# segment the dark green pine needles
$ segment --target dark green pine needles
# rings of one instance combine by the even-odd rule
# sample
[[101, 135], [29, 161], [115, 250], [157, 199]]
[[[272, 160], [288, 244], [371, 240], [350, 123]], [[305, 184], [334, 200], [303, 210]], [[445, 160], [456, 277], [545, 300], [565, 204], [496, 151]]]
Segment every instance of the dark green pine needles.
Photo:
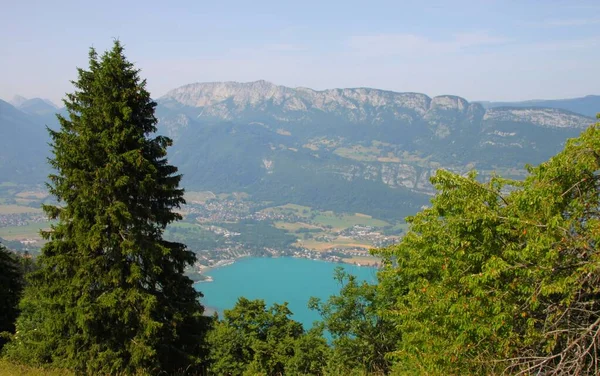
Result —
[[6, 338], [3, 334], [14, 333], [14, 325], [18, 312], [17, 307], [23, 286], [23, 276], [22, 270], [15, 255], [0, 244], [0, 351], [6, 342]]
[[183, 274], [185, 266], [195, 261], [195, 255], [182, 244], [163, 240], [162, 235], [166, 225], [181, 218], [175, 211], [184, 201], [177, 168], [167, 163], [166, 148], [172, 144], [169, 138], [149, 136], [156, 131], [155, 106], [137, 69], [124, 57], [122, 45], [116, 40], [113, 49], [99, 57], [92, 48], [89, 55], [89, 70], [78, 69], [78, 80], [73, 82], [76, 89], [64, 102], [69, 113], [68, 119], [59, 115], [60, 131], [50, 131], [54, 156], [49, 161], [57, 172], [50, 176], [49, 190], [60, 201], [57, 206], [43, 206], [49, 217], [59, 221], [44, 236], [48, 241], [39, 260], [40, 270], [32, 274], [21, 305], [23, 314], [18, 321], [16, 339], [9, 347], [8, 355], [29, 363], [52, 363], [81, 373], [106, 374], [144, 372], [157, 373], [161, 371], [171, 373], [199, 365], [204, 331], [203, 308], [198, 301], [199, 295], [193, 288], [191, 280]]

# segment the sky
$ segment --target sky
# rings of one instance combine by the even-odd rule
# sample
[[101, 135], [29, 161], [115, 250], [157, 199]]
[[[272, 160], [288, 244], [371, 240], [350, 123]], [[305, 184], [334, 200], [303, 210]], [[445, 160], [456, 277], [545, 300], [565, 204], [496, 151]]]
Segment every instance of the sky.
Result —
[[352, 0], [250, 1], [170, 1], [0, 0], [0, 99], [9, 100], [15, 95], [46, 98], [58, 103], [72, 88], [70, 81], [77, 78], [77, 67], [86, 68], [89, 47], [101, 52], [110, 48], [116, 37], [124, 44], [126, 56], [139, 68], [153, 97], [157, 98], [174, 88], [194, 82], [232, 81], [248, 82], [263, 79], [280, 85], [318, 89], [346, 87], [371, 87], [402, 92], [418, 92], [430, 95], [455, 94], [470, 100], [518, 100], [568, 98], [600, 93], [600, 76], [597, 71], [600, 54], [600, 1], [571, 0], [567, 1], [540, 0], [498, 1], [484, 0], [356, 1]]

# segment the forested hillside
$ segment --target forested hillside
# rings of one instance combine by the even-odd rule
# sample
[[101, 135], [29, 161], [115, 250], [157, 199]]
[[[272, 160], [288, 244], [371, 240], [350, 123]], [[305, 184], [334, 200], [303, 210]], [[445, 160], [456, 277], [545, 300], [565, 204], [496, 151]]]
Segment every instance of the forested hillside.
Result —
[[[44, 213], [55, 222], [43, 234], [45, 243], [37, 260], [0, 248], [0, 280], [2, 332], [0, 369], [84, 374], [147, 375], [480, 375], [484, 374], [593, 375], [600, 373], [600, 253], [600, 123], [586, 126], [587, 117], [555, 110], [492, 109], [485, 112], [457, 97], [421, 98], [425, 110], [415, 125], [413, 137], [404, 141], [391, 122], [370, 121], [377, 138], [369, 139], [357, 125], [345, 140], [369, 140], [370, 144], [333, 144], [327, 129], [305, 117], [302, 124], [285, 117], [286, 127], [235, 123], [230, 108], [279, 116], [276, 110], [266, 112], [231, 101], [202, 102], [207, 116], [231, 116], [229, 124], [188, 123], [187, 131], [213, 135], [218, 144], [203, 143], [201, 153], [209, 162], [191, 158], [187, 163], [214, 165], [218, 159], [234, 154], [231, 183], [239, 190], [277, 180], [293, 201], [306, 196], [306, 180], [335, 191], [350, 205], [366, 205], [381, 211], [380, 201], [397, 200], [396, 194], [406, 194], [406, 201], [390, 202], [380, 214], [385, 217], [399, 205], [420, 205], [412, 195], [433, 193], [428, 205], [406, 219], [409, 228], [399, 242], [372, 251], [383, 260], [376, 283], [369, 284], [339, 270], [334, 277], [340, 282], [340, 293], [325, 300], [312, 299], [309, 306], [323, 317], [310, 331], [294, 320], [286, 303], [267, 306], [264, 301], [243, 298], [222, 316], [207, 317], [185, 269], [195, 263], [198, 257], [183, 243], [163, 238], [168, 225], [183, 219], [179, 211], [185, 202], [179, 171], [167, 154], [171, 139], [157, 134], [156, 102], [151, 99], [138, 70], [125, 57], [122, 45], [116, 40], [112, 49], [100, 56], [91, 48], [88, 68], [79, 70], [74, 92], [66, 96], [66, 114], [58, 117], [60, 127], [49, 129], [52, 173], [48, 176], [48, 190], [59, 201], [42, 204]], [[404, 164], [399, 154], [417, 164], [428, 163], [431, 187], [394, 187], [382, 180], [376, 169], [366, 178], [335, 169], [338, 161], [376, 165]], [[495, 157], [505, 170], [527, 156], [540, 163], [509, 174], [480, 178], [472, 167], [493, 165], [489, 155], [471, 162], [488, 144], [494, 151], [524, 149], [524, 156]], [[2, 103], [2, 118], [29, 127], [35, 126], [24, 113]], [[291, 205], [257, 212], [264, 216], [290, 211], [295, 216], [318, 217], [307, 208]], [[466, 174], [438, 167], [451, 156], [472, 171]], [[343, 205], [317, 193], [305, 199], [320, 205]], [[581, 132], [547, 161], [538, 161], [569, 136]], [[306, 103], [295, 101], [294, 92], [278, 89], [294, 111]], [[223, 221], [228, 234], [253, 223]], [[385, 140], [404, 145], [402, 155], [394, 148], [382, 157]], [[318, 102], [320, 115], [338, 111], [329, 101]], [[358, 108], [345, 114], [347, 127], [362, 116]], [[183, 145], [193, 138], [170, 129]], [[300, 94], [318, 97], [323, 94], [299, 88]], [[290, 237], [278, 232], [281, 243], [290, 244]], [[8, 135], [18, 142], [21, 128]], [[293, 138], [296, 132], [318, 138]], [[285, 136], [299, 144], [283, 144]], [[354, 191], [365, 195], [352, 201]], [[283, 160], [287, 169], [275, 170]], [[187, 102], [176, 90], [173, 96]], [[409, 115], [392, 111], [395, 117]]]
[[[588, 117], [561, 109], [560, 103], [548, 108], [530, 106], [494, 107], [487, 108], [456, 96], [429, 97], [419, 93], [399, 93], [365, 88], [318, 91], [302, 88], [294, 89], [259, 81], [250, 83], [222, 83], [194, 84], [175, 89], [158, 99], [157, 114], [159, 132], [174, 139], [171, 159], [183, 173], [182, 185], [189, 190], [220, 193], [245, 192], [256, 202], [268, 201], [278, 205], [290, 203], [339, 212], [358, 212], [385, 219], [400, 220], [426, 204], [434, 190], [428, 180], [439, 167], [462, 174], [476, 168], [484, 179], [496, 172], [508, 177], [523, 178], [525, 163], [539, 163], [559, 151], [567, 138], [575, 136], [593, 120]], [[3, 101], [0, 111], [3, 146], [0, 152], [0, 167], [5, 182], [41, 184], [49, 171], [45, 163], [48, 153], [46, 127], [58, 127], [52, 112], [61, 112], [43, 100], [36, 98], [19, 102], [18, 109]]]

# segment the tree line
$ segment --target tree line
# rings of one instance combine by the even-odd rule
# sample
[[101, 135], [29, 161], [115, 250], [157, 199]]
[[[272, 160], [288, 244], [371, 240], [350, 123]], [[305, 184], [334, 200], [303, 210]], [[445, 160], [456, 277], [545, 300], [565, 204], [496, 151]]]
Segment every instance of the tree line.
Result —
[[528, 175], [522, 182], [495, 176], [485, 183], [477, 180], [475, 171], [465, 177], [441, 170], [431, 179], [438, 192], [427, 208], [407, 219], [410, 227], [400, 243], [373, 252], [384, 259], [376, 284], [361, 282], [340, 270], [335, 275], [342, 285], [339, 294], [323, 302], [313, 298], [309, 304], [323, 319], [308, 330], [292, 319], [286, 303], [266, 307], [264, 301], [242, 299], [222, 317], [207, 317], [190, 279], [182, 273], [196, 258], [183, 244], [163, 240], [166, 225], [182, 218], [175, 211], [184, 201], [177, 168], [168, 163], [166, 151], [172, 140], [153, 135], [156, 130], [155, 106], [137, 69], [125, 58], [122, 45], [116, 40], [113, 48], [100, 56], [91, 49], [88, 70], [79, 69], [74, 91], [65, 98], [68, 117], [59, 116], [60, 130], [50, 131], [53, 153], [48, 188], [59, 204], [42, 206], [47, 215], [58, 222], [42, 235], [47, 240], [34, 266], [2, 247], [0, 251], [0, 323], [2, 356], [13, 362], [36, 366], [50, 365], [82, 374], [294, 375], [411, 375], [490, 374], [545, 375], [600, 374], [600, 255], [597, 248], [600, 237], [600, 123], [592, 125], [577, 138], [567, 141], [564, 150], [539, 166], [528, 166]]

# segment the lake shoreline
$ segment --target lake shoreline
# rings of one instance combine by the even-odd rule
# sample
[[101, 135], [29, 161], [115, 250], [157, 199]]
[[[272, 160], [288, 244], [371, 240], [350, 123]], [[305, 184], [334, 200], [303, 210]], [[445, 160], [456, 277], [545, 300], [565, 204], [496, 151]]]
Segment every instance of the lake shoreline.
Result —
[[198, 284], [215, 282], [214, 281], [213, 277], [208, 274], [215, 270], [232, 265], [241, 260], [249, 258], [256, 258], [273, 259], [282, 258], [305, 259], [313, 261], [317, 261], [335, 264], [339, 264], [341, 266], [349, 265], [359, 267], [373, 268], [378, 269], [380, 265], [381, 259], [373, 257], [371, 261], [366, 258], [368, 257], [360, 258], [364, 263], [357, 262], [357, 258], [342, 259], [334, 261], [320, 258], [313, 258], [293, 255], [289, 256], [270, 256], [272, 257], [250, 256], [245, 255], [234, 259], [220, 260], [211, 266], [203, 266], [198, 273], [208, 278], [194, 282], [194, 285]]

